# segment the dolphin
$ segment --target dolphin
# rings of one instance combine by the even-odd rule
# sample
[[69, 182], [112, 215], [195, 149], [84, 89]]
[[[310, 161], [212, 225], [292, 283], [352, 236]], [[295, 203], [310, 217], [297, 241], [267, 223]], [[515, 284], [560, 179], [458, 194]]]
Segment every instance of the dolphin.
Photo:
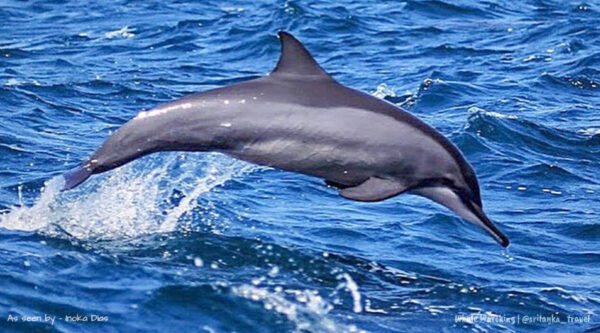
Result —
[[220, 152], [241, 160], [285, 170], [323, 178], [327, 185], [337, 188], [341, 196], [347, 199], [364, 202], [377, 202], [405, 193], [412, 193], [429, 199], [446, 207], [462, 218], [482, 228], [505, 248], [510, 241], [484, 213], [476, 174], [457, 147], [433, 128], [394, 104], [342, 85], [325, 72], [301, 43], [288, 32], [279, 32], [281, 56], [274, 70], [264, 77], [187, 96], [140, 113], [107, 138], [98, 150], [80, 165], [64, 174], [64, 190], [72, 189], [92, 175], [108, 171], [148, 154], [164, 151]]

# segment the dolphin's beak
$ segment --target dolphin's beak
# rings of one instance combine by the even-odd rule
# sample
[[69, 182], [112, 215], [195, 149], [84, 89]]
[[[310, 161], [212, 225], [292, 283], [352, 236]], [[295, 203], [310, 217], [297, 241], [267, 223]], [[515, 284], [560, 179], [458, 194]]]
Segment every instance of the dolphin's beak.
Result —
[[412, 192], [430, 199], [448, 208], [462, 218], [481, 227], [501, 245], [506, 248], [509, 244], [509, 240], [494, 224], [485, 214], [480, 206], [473, 202], [464, 200], [456, 193], [452, 190], [448, 188], [439, 186], [441, 187], [427, 187], [415, 189]]
[[502, 233], [499, 229], [485, 214], [481, 208], [476, 204], [470, 201], [469, 205], [470, 210], [477, 219], [467, 219], [471, 222], [476, 224], [480, 226], [500, 244], [504, 247], [508, 247], [510, 242], [507, 236]]

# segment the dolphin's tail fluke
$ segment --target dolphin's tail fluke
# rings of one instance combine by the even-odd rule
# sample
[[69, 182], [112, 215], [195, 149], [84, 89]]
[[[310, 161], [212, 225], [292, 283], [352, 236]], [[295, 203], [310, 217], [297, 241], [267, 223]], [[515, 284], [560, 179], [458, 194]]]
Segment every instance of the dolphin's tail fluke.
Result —
[[93, 172], [81, 165], [72, 169], [63, 174], [64, 182], [65, 180], [64, 186], [62, 190], [63, 191], [69, 190], [77, 186], [82, 183], [91, 176], [92, 173]]

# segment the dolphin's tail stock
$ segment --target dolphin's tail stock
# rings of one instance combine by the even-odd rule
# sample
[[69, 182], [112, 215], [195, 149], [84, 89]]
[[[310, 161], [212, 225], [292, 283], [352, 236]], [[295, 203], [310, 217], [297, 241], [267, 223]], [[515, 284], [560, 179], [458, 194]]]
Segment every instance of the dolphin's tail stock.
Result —
[[63, 191], [69, 190], [77, 186], [83, 182], [91, 176], [92, 172], [89, 168], [87, 168], [81, 165], [70, 170], [63, 174], [64, 182], [65, 180], [64, 186], [62, 190]]

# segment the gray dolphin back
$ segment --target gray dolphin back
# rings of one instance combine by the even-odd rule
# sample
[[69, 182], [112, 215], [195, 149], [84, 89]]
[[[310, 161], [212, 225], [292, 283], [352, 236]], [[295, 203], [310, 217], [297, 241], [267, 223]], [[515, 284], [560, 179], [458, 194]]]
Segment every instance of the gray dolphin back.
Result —
[[474, 171], [456, 146], [433, 128], [396, 105], [342, 85], [329, 76], [298, 40], [288, 33], [279, 32], [282, 48], [281, 56], [273, 72], [268, 76], [188, 96], [141, 113], [114, 132], [86, 162], [65, 174], [65, 190], [79, 185], [93, 174], [108, 171], [148, 154], [161, 151], [217, 151], [250, 162], [322, 178], [339, 189], [341, 196], [348, 199], [367, 202], [380, 201], [408, 192], [426, 197], [450, 209], [463, 218], [482, 227], [502, 245], [507, 246], [508, 240], [483, 212], [478, 182]]

